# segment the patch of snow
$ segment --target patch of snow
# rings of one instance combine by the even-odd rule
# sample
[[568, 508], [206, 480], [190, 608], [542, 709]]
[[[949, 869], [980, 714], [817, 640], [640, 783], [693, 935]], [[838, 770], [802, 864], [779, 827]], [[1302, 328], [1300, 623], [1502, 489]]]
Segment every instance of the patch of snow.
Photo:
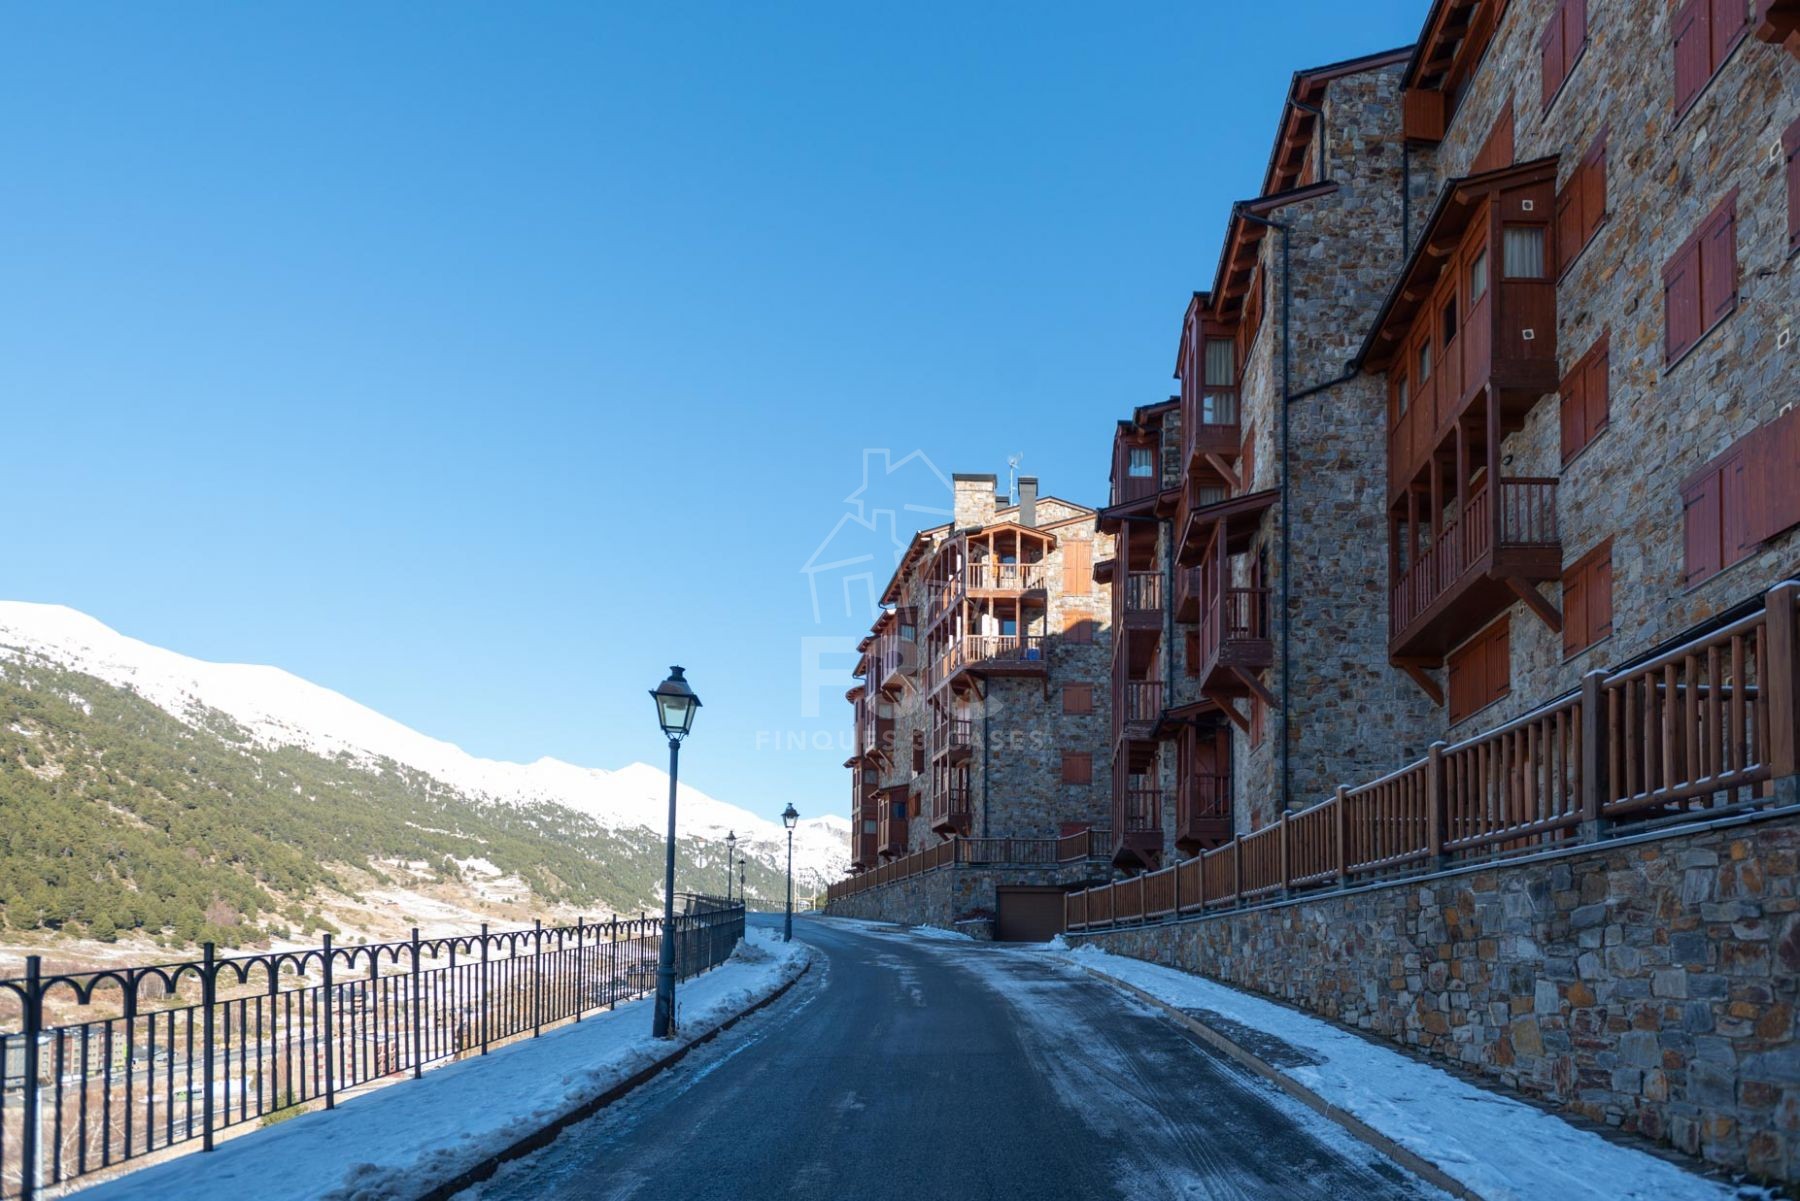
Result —
[[[214, 663], [192, 658], [120, 634], [94, 618], [66, 606], [0, 601], [0, 658], [40, 658], [129, 689], [182, 721], [194, 722], [202, 709], [218, 710], [235, 720], [261, 745], [297, 747], [375, 771], [383, 758], [416, 769], [478, 800], [514, 805], [552, 803], [588, 816], [610, 828], [642, 827], [661, 834], [666, 820], [668, 776], [655, 766], [637, 762], [615, 771], [582, 767], [547, 757], [526, 765], [479, 758], [446, 741], [433, 739], [340, 694], [270, 666]], [[739, 850], [774, 870], [784, 870], [788, 836], [780, 824], [681, 784], [678, 793], [678, 834], [722, 842], [727, 830], [737, 832]], [[802, 820], [793, 832], [796, 888], [816, 893], [848, 871], [850, 823], [846, 817], [834, 814]]]
[[[242, 1194], [263, 1201], [391, 1201], [415, 1197], [501, 1151], [669, 1054], [678, 1045], [649, 1037], [652, 1000], [645, 998], [478, 1057], [450, 1063], [422, 1077], [341, 1101], [335, 1110], [314, 1112], [221, 1144], [211, 1154], [189, 1154], [92, 1187], [82, 1194], [90, 1201], [162, 1201], [170, 1197]], [[680, 1028], [697, 1036], [746, 1009], [798, 975], [811, 952], [801, 943], [781, 943], [777, 931], [753, 927], [733, 957], [717, 969], [677, 987]]]
[[1065, 941], [1051, 951], [1118, 979], [1178, 1008], [1204, 1011], [1286, 1042], [1314, 1063], [1277, 1069], [1327, 1102], [1430, 1161], [1488, 1201], [1532, 1201], [1549, 1196], [1571, 1201], [1729, 1201], [1749, 1194], [1578, 1127], [1529, 1104], [1486, 1091], [1443, 1070], [1309, 1016], [1201, 977], [1085, 946], [1071, 951]]

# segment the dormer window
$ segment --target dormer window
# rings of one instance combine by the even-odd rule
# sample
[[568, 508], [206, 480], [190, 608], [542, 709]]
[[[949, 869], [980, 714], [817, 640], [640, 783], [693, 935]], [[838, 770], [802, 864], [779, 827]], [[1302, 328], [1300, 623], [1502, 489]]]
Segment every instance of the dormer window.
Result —
[[1131, 478], [1152, 478], [1155, 473], [1154, 452], [1152, 447], [1147, 446], [1134, 446], [1129, 449], [1128, 474]]

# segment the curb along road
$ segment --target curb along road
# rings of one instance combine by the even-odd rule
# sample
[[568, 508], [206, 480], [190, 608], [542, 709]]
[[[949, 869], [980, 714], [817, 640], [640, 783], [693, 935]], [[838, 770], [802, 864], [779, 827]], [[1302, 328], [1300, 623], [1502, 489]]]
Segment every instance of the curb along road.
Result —
[[678, 1047], [667, 1055], [563, 1114], [531, 1133], [446, 1180], [416, 1195], [416, 1201], [444, 1201], [492, 1176], [503, 1164], [540, 1150], [551, 1143], [565, 1129], [592, 1116], [684, 1059], [692, 1050], [709, 1042], [747, 1017], [781, 998], [812, 969], [812, 958], [810, 954], [798, 972], [768, 995]]

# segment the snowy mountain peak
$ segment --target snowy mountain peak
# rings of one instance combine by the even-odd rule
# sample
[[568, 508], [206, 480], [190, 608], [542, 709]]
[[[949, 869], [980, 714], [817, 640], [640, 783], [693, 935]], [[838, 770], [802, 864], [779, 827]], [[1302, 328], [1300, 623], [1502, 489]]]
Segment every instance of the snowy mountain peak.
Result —
[[[327, 757], [347, 755], [370, 764], [384, 758], [421, 771], [472, 797], [500, 804], [550, 803], [576, 810], [612, 828], [643, 827], [661, 834], [666, 828], [668, 777], [661, 769], [637, 761], [613, 772], [543, 757], [525, 765], [475, 757], [451, 743], [429, 737], [333, 691], [269, 665], [208, 663], [122, 635], [91, 616], [61, 605], [0, 600], [0, 658], [28, 654], [133, 691], [177, 718], [191, 722], [200, 708], [224, 712], [264, 745], [299, 747]], [[734, 830], [749, 854], [771, 864], [777, 843], [785, 856], [784, 827], [683, 784], [678, 795], [678, 834], [713, 841]], [[801, 821], [794, 838], [796, 876], [810, 886], [842, 876], [848, 853], [849, 821], [833, 815]]]

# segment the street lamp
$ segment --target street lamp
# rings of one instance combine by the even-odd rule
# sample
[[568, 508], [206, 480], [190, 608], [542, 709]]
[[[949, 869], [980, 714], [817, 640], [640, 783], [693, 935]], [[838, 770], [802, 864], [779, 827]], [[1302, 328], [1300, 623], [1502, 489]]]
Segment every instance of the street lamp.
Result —
[[792, 931], [793, 900], [792, 859], [793, 834], [799, 815], [790, 801], [781, 816], [787, 831], [787, 892], [784, 937], [784, 941], [791, 941]]
[[735, 831], [731, 829], [728, 833], [726, 840], [728, 850], [726, 866], [727, 886], [726, 899], [728, 906], [731, 899], [732, 870], [735, 853], [736, 840]]
[[657, 706], [659, 725], [669, 741], [670, 758], [667, 844], [665, 859], [664, 916], [660, 944], [653, 1026], [653, 1038], [673, 1037], [675, 976], [674, 957], [674, 893], [676, 834], [676, 801], [680, 745], [690, 730], [701, 701], [688, 685], [681, 666], [672, 666], [670, 676], [650, 692]]

